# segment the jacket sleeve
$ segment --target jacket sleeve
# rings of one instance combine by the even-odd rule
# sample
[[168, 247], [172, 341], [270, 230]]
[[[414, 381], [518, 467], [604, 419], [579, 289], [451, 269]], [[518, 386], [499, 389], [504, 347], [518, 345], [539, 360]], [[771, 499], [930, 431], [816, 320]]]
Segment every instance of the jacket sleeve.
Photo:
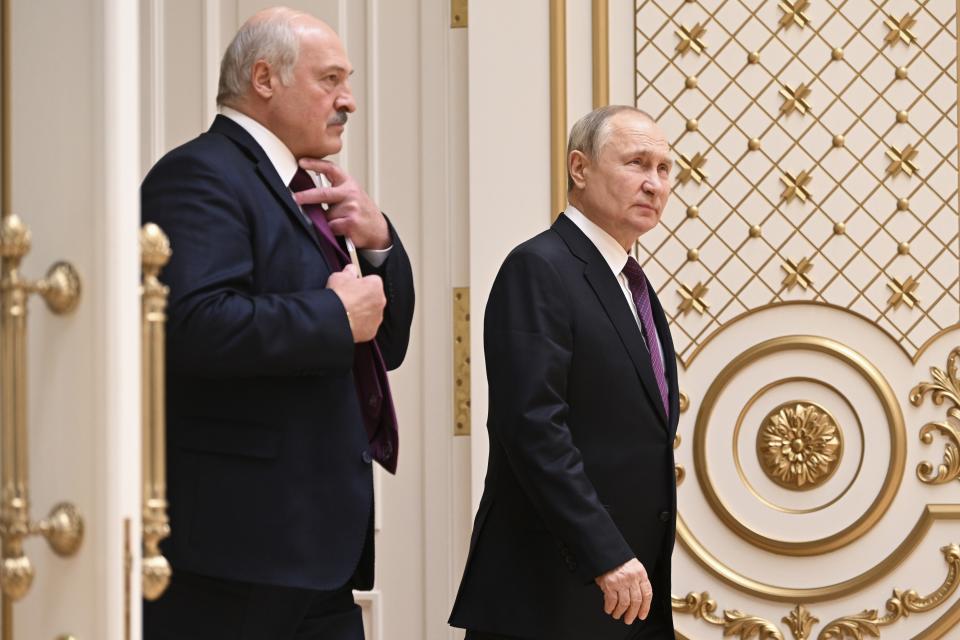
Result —
[[383, 356], [387, 370], [393, 370], [400, 366], [405, 356], [408, 346], [415, 303], [414, 283], [411, 265], [398, 233], [392, 223], [387, 218], [392, 247], [386, 260], [378, 267], [374, 267], [363, 259], [361, 254], [361, 269], [364, 274], [379, 274], [383, 280], [386, 303], [383, 321], [377, 333], [376, 340]]
[[581, 453], [574, 442], [567, 421], [569, 413], [566, 390], [567, 378], [574, 360], [574, 332], [569, 295], [556, 269], [540, 255], [520, 250], [508, 256], [493, 286], [485, 315], [484, 340], [490, 403], [488, 423], [490, 435], [500, 443], [520, 484], [549, 529], [578, 558], [578, 571], [587, 582], [633, 558], [634, 554], [599, 499], [593, 484], [585, 472]]
[[199, 376], [228, 377], [232, 376], [301, 375], [348, 371], [352, 367], [354, 346], [345, 310], [335, 292], [324, 288], [278, 293], [254, 293], [253, 226], [235, 189], [225, 177], [226, 170], [213, 161], [194, 154], [175, 152], [159, 162], [145, 179], [141, 189], [143, 222], [156, 222], [170, 238], [173, 256], [160, 275], [171, 291], [168, 309], [168, 363], [171, 369]]

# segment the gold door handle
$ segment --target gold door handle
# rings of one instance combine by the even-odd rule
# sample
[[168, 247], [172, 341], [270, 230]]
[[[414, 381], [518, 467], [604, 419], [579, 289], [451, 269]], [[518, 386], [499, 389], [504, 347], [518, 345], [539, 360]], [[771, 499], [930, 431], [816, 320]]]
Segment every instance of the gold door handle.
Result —
[[3, 560], [0, 570], [0, 587], [5, 595], [14, 601], [24, 596], [30, 588], [34, 573], [33, 566], [23, 550], [23, 541], [27, 536], [40, 534], [46, 538], [54, 552], [63, 556], [73, 555], [79, 548], [83, 535], [83, 520], [75, 507], [67, 502], [56, 505], [46, 519], [34, 523], [30, 517], [26, 401], [26, 352], [27, 304], [30, 293], [40, 293], [53, 313], [64, 314], [76, 308], [80, 295], [80, 278], [70, 263], [59, 262], [52, 266], [45, 278], [34, 282], [24, 279], [19, 266], [31, 247], [31, 233], [15, 214], [3, 215], [0, 225], [0, 306], [0, 385], [2, 396], [2, 412], [0, 416], [0, 437], [2, 441], [0, 511], [0, 536]]
[[158, 280], [159, 273], [172, 254], [168, 238], [156, 224], [148, 223], [140, 231], [140, 242], [143, 276], [141, 291], [142, 309], [142, 424], [143, 537], [142, 588], [144, 599], [154, 600], [160, 597], [168, 586], [172, 573], [170, 565], [159, 549], [159, 542], [171, 534], [167, 510], [165, 472], [165, 314], [169, 289]]

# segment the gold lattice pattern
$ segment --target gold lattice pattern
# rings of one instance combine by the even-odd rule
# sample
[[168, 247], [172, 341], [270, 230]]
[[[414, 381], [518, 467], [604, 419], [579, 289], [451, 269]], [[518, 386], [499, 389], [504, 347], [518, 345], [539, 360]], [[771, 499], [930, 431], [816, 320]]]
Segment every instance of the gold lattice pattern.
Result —
[[655, 116], [671, 140], [677, 160], [674, 195], [661, 225], [642, 237], [636, 251], [671, 317], [681, 361], [723, 324], [748, 311], [784, 301], [805, 300], [846, 308], [876, 323], [912, 354], [935, 333], [960, 321], [960, 220], [958, 216], [956, 2], [941, 0], [835, 0], [762, 2], [755, 0], [636, 0], [636, 104]]

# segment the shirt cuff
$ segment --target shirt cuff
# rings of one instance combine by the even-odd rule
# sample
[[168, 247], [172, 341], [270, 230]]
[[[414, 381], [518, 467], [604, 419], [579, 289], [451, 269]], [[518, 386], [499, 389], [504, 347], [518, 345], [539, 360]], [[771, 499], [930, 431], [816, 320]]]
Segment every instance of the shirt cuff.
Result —
[[367, 249], [360, 249], [358, 252], [369, 264], [376, 268], [380, 267], [387, 259], [392, 248], [392, 244], [391, 246], [381, 250]]

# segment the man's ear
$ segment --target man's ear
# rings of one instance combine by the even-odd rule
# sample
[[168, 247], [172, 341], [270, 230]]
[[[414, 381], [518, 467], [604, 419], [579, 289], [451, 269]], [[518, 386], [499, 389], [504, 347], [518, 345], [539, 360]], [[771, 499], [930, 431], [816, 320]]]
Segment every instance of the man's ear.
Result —
[[568, 157], [568, 170], [575, 187], [580, 189], [584, 188], [586, 180], [584, 174], [589, 165], [589, 159], [580, 150], [573, 150]]
[[254, 64], [251, 71], [251, 84], [254, 91], [257, 95], [264, 99], [268, 99], [272, 96], [274, 91], [272, 83], [272, 70], [270, 64], [263, 60], [257, 60]]

